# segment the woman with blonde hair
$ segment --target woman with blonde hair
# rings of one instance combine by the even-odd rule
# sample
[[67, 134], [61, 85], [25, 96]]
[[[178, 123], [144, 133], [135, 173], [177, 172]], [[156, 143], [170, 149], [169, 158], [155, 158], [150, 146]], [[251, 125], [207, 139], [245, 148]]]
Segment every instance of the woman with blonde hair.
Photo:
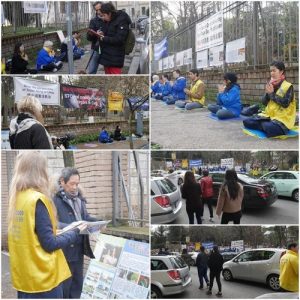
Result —
[[17, 104], [18, 116], [11, 121], [10, 126], [10, 130], [9, 135], [10, 145], [12, 149], [53, 149], [51, 138], [49, 134], [43, 125], [44, 122], [42, 114], [42, 105], [38, 99], [32, 96], [24, 96]]
[[69, 278], [71, 275], [67, 262], [61, 249], [73, 243], [78, 239], [81, 228], [77, 228], [58, 235], [57, 234], [56, 210], [48, 191], [49, 182], [47, 168], [47, 158], [38, 152], [24, 151], [17, 156], [13, 177], [11, 182], [9, 200], [8, 225], [8, 241], [10, 257], [10, 267], [13, 287], [18, 291], [18, 298], [63, 298], [63, 293], [62, 282]]

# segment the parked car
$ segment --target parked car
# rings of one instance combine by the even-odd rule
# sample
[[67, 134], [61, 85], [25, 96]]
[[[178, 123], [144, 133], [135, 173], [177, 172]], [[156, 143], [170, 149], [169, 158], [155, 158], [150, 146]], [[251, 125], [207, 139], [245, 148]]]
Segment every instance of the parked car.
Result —
[[236, 258], [237, 253], [235, 252], [222, 252], [221, 254], [223, 258], [224, 262], [226, 262], [234, 258], [235, 256]]
[[[268, 206], [272, 204], [276, 201], [278, 197], [276, 188], [274, 184], [265, 180], [257, 179], [249, 176], [249, 175], [241, 173], [237, 173], [238, 181], [243, 185], [244, 191], [244, 197], [242, 205], [242, 209], [253, 208], [263, 208]], [[213, 189], [214, 191], [213, 200], [216, 204], [219, 193], [220, 188], [224, 181], [225, 176], [225, 172], [213, 172], [209, 174], [211, 175], [213, 182]]]
[[149, 72], [149, 48], [150, 43], [149, 24], [149, 19], [145, 19], [144, 22], [143, 33], [143, 37], [140, 37], [136, 38], [136, 42], [140, 45], [140, 50], [139, 63], [137, 71], [137, 74], [148, 74]]
[[279, 281], [280, 267], [279, 265], [281, 256], [285, 253], [285, 249], [269, 248], [262, 248], [260, 249], [254, 249], [242, 252], [229, 261], [223, 264], [223, 269], [222, 274], [225, 280], [228, 281], [234, 279], [239, 279], [251, 281], [256, 282], [264, 283], [270, 288], [275, 291], [279, 291], [280, 289]]
[[151, 256], [151, 299], [162, 298], [163, 296], [170, 295], [179, 294], [183, 292], [191, 283], [192, 279], [190, 274], [188, 265], [179, 257], [173, 256]]
[[152, 177], [151, 180], [151, 222], [154, 224], [158, 224], [169, 223], [175, 220], [181, 211], [182, 205], [181, 195], [179, 187], [172, 183], [168, 178], [160, 177]]
[[299, 173], [296, 171], [272, 171], [259, 178], [261, 179], [270, 181], [274, 183], [276, 187], [278, 194], [279, 195], [283, 196], [290, 197], [295, 201], [299, 201]]

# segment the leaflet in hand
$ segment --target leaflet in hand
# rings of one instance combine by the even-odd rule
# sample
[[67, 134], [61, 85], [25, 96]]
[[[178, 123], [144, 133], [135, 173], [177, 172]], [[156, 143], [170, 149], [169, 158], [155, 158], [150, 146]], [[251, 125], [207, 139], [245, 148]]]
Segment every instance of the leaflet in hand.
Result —
[[98, 232], [100, 233], [107, 225], [107, 224], [111, 222], [110, 220], [108, 221], [97, 221], [93, 222], [85, 221], [80, 221], [74, 222], [65, 227], [56, 234], [59, 235], [63, 233], [71, 230], [80, 226], [81, 225], [86, 225], [86, 227], [85, 229], [80, 231], [80, 234], [92, 234]]

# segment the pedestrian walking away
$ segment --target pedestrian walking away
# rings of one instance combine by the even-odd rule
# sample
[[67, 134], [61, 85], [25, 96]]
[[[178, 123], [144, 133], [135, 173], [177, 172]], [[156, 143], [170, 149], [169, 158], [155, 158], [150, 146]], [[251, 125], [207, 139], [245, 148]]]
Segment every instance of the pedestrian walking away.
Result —
[[207, 276], [208, 262], [208, 256], [205, 252], [205, 247], [201, 245], [199, 254], [197, 256], [196, 260], [196, 264], [198, 272], [199, 282], [200, 284], [199, 289], [203, 289], [203, 278], [205, 281], [208, 288], [209, 286], [209, 281]]
[[237, 174], [235, 170], [227, 170], [225, 174], [225, 180], [220, 189], [216, 210], [216, 214], [219, 218], [223, 211], [221, 222], [221, 224], [228, 224], [231, 220], [235, 224], [240, 224], [240, 220], [242, 215], [242, 203], [244, 195], [243, 187], [238, 181]]
[[211, 177], [207, 175], [209, 175], [209, 174], [208, 170], [203, 170], [203, 176], [200, 181], [200, 184], [202, 193], [203, 207], [201, 216], [203, 219], [204, 211], [204, 204], [206, 203], [208, 206], [209, 211], [210, 215], [209, 221], [214, 223], [213, 216], [212, 198], [213, 196], [213, 182]]
[[219, 246], [215, 245], [209, 257], [208, 262], [208, 266], [210, 270], [210, 284], [208, 292], [207, 290], [207, 295], [212, 295], [212, 291], [214, 280], [215, 278], [218, 286], [218, 292], [215, 294], [218, 296], [222, 296], [222, 287], [220, 279], [220, 275], [223, 268], [223, 265], [224, 261], [222, 256], [219, 252], [218, 247]]

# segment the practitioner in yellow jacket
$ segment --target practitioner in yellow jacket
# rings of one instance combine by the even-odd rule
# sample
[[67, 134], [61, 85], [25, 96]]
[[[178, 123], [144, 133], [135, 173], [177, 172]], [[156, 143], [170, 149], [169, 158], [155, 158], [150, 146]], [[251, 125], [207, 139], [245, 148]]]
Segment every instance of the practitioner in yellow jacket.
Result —
[[280, 262], [280, 276], [279, 278], [280, 282], [280, 286], [284, 291], [293, 292], [298, 292], [299, 290], [299, 272], [298, 274], [299, 268], [298, 247], [298, 243], [291, 243], [288, 245], [288, 249], [285, 254], [281, 257]]
[[13, 287], [18, 291], [18, 298], [63, 298], [63, 293], [62, 282], [69, 278], [71, 275], [69, 268], [61, 248], [73, 243], [77, 240], [81, 228], [72, 230], [60, 235], [57, 235], [56, 209], [50, 198], [48, 189], [49, 183], [47, 169], [47, 160], [45, 156], [38, 152], [34, 152], [30, 151], [19, 154], [16, 161], [14, 173], [11, 183], [9, 200], [8, 229], [8, 242], [10, 257], [10, 267]]
[[191, 81], [191, 85], [190, 89], [184, 89], [184, 91], [188, 97], [188, 100], [183, 101], [179, 100], [175, 102], [175, 106], [179, 108], [184, 108], [187, 110], [191, 110], [197, 108], [201, 108], [204, 106], [205, 102], [205, 95], [204, 97], [205, 87], [204, 82], [200, 80], [199, 75], [199, 71], [195, 69], [193, 69], [189, 71], [189, 77]]
[[262, 103], [266, 106], [265, 111], [258, 115], [244, 120], [243, 123], [246, 128], [263, 131], [267, 137], [273, 137], [283, 135], [285, 135], [294, 127], [296, 118], [296, 100], [293, 85], [286, 80], [284, 62], [276, 61], [271, 64], [270, 68], [271, 80], [266, 84], [265, 91], [265, 95], [263, 96]]

